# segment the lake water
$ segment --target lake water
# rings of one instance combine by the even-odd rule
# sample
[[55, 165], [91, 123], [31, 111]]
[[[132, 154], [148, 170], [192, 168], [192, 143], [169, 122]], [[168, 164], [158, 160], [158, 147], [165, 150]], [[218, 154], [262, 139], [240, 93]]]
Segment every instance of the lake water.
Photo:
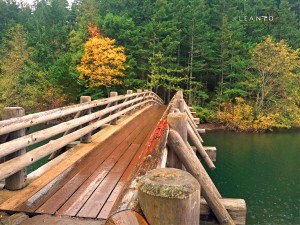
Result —
[[255, 224], [260, 225], [268, 224], [273, 225], [295, 225], [300, 224], [300, 131], [260, 134], [253, 134], [237, 133], [221, 131], [214, 131], [204, 134], [203, 137], [205, 146], [217, 146], [217, 155], [216, 170], [210, 172], [210, 175], [222, 196], [228, 198], [242, 198], [246, 200], [247, 206], [247, 225]]
[[[43, 158], [34, 163], [27, 168], [27, 172], [28, 174], [33, 171], [37, 169], [43, 165], [48, 162], [48, 160], [49, 156], [47, 156]], [[27, 151], [30, 151], [43, 145], [48, 143], [51, 140], [53, 140], [61, 136], [62, 135], [57, 135], [53, 137], [40, 142], [26, 148]], [[35, 126], [34, 126], [29, 129], [30, 130], [25, 133], [28, 134], [32, 133], [51, 127], [48, 125], [44, 124], [40, 124]]]

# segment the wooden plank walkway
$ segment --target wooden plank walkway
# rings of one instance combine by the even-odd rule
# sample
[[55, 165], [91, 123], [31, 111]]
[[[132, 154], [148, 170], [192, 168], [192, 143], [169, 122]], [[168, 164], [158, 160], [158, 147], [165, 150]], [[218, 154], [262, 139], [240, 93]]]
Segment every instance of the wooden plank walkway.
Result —
[[[166, 108], [163, 106], [153, 106], [137, 116], [113, 135], [108, 138], [105, 142], [98, 146], [86, 156], [78, 163], [60, 175], [62, 176], [55, 179], [55, 182], [50, 182], [33, 195], [25, 198], [23, 202], [10, 209], [12, 211], [18, 211], [67, 216], [72, 216], [88, 218], [96, 218], [106, 220], [109, 216], [115, 201], [122, 192], [129, 181], [132, 173], [145, 148], [151, 134]], [[52, 193], [47, 192], [50, 188]], [[42, 175], [39, 179], [44, 179]]]

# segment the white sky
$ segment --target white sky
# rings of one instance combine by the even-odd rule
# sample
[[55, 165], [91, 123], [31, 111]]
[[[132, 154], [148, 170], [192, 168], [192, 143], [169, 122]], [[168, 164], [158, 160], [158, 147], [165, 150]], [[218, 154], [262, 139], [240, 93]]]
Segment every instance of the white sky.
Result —
[[[23, 2], [27, 3], [31, 5], [33, 5], [33, 4], [35, 0], [17, 0], [17, 2]], [[68, 0], [70, 6], [70, 4], [75, 0]]]

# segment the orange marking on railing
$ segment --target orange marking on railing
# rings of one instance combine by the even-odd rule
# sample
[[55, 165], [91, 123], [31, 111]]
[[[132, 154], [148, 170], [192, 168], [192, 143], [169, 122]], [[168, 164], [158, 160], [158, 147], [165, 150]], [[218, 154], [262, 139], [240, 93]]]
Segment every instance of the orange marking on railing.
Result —
[[150, 138], [148, 146], [147, 144], [146, 155], [147, 155], [154, 150], [154, 148], [157, 142], [160, 141], [164, 134], [167, 128], [167, 120], [165, 119], [163, 119], [159, 121], [155, 129], [151, 135]]

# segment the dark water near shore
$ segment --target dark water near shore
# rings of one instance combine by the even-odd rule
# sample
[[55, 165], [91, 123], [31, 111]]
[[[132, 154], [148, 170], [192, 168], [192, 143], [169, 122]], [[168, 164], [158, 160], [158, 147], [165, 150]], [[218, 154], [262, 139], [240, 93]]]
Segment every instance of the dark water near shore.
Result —
[[206, 146], [217, 146], [217, 154], [216, 171], [209, 172], [222, 196], [229, 198], [245, 198], [247, 205], [247, 225], [255, 224], [260, 225], [268, 224], [273, 225], [296, 225], [300, 224], [300, 131], [262, 134], [245, 134], [221, 131], [215, 131], [203, 135], [204, 142]]
[[[43, 158], [34, 163], [27, 168], [27, 172], [28, 174], [33, 171], [37, 169], [43, 165], [48, 162], [48, 160], [49, 156], [47, 156]], [[62, 135], [57, 135], [53, 137], [35, 144], [26, 148], [27, 152], [39, 147], [43, 145], [48, 143], [51, 140], [53, 140], [61, 136]], [[29, 129], [26, 133], [26, 134], [30, 134], [35, 132], [51, 127], [48, 125], [44, 124], [41, 124], [34, 126]]]

